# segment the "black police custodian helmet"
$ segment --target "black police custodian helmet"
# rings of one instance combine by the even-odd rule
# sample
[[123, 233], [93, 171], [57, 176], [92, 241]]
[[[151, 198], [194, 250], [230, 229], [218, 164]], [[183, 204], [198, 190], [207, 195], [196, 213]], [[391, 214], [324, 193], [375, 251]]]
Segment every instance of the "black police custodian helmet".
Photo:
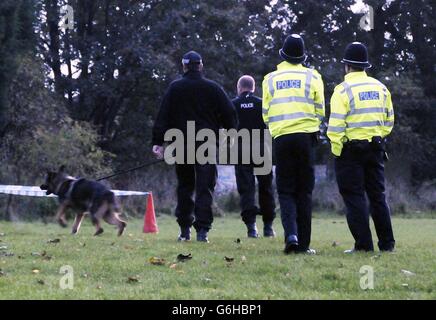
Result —
[[351, 66], [362, 68], [369, 68], [372, 66], [368, 61], [368, 52], [367, 48], [363, 43], [359, 42], [353, 42], [349, 44], [348, 44], [345, 50], [345, 52], [344, 57], [341, 62]]
[[279, 51], [280, 56], [286, 61], [294, 64], [298, 64], [304, 62], [306, 58], [305, 47], [303, 39], [300, 35], [296, 34], [292, 34], [285, 39], [283, 46]]
[[183, 55], [182, 62], [185, 65], [199, 64], [202, 63], [202, 58], [200, 54], [194, 51], [190, 51]]

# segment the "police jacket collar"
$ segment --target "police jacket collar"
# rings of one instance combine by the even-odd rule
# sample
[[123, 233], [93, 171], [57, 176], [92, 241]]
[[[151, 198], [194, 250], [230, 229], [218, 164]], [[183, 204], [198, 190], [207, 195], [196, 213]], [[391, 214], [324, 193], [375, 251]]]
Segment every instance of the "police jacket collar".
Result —
[[367, 73], [364, 71], [357, 71], [355, 72], [351, 72], [345, 75], [345, 81], [348, 80], [350, 80], [354, 78], [365, 77], [367, 77]]
[[248, 97], [253, 95], [254, 93], [250, 91], [244, 91], [238, 96], [241, 97]]
[[277, 70], [288, 69], [298, 69], [303, 68], [302, 64], [301, 63], [297, 64], [292, 64], [286, 61], [284, 61], [277, 65]]
[[190, 70], [186, 72], [183, 75], [183, 77], [187, 78], [196, 79], [202, 78], [203, 76], [202, 72], [198, 71]]

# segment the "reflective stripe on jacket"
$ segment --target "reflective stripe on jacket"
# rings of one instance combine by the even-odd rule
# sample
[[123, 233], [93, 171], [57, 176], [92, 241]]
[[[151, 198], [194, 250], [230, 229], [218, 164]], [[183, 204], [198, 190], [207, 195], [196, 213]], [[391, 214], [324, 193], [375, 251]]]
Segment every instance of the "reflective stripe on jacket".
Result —
[[370, 141], [373, 137], [378, 136], [385, 137], [391, 132], [394, 124], [394, 112], [392, 104], [391, 95], [387, 88], [380, 81], [368, 76], [365, 71], [348, 73], [345, 77], [345, 81], [336, 87], [331, 99], [331, 112], [329, 121], [327, 134], [331, 142], [332, 153], [337, 156], [340, 156], [344, 142], [352, 140], [366, 140]]
[[325, 115], [324, 100], [324, 86], [321, 76], [316, 70], [307, 68], [300, 64], [294, 65], [287, 62], [282, 62], [277, 66], [277, 70], [266, 75], [263, 82], [263, 107], [262, 111], [264, 121], [268, 126], [273, 138], [286, 134], [302, 132], [305, 133], [311, 133], [319, 131], [321, 120]]

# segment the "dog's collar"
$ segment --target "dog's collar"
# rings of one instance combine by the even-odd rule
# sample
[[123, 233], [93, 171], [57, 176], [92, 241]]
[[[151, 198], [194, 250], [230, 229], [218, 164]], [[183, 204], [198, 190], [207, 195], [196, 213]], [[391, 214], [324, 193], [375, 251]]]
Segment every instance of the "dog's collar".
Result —
[[[54, 193], [59, 196], [65, 197], [69, 196], [74, 185], [78, 180], [79, 179], [67, 179], [67, 180], [60, 184]], [[69, 184], [68, 189], [65, 191], [67, 192], [62, 192], [62, 189], [65, 188], [66, 184]], [[60, 194], [63, 193], [63, 195]]]
[[83, 178], [81, 179], [69, 180], [72, 181], [70, 184], [69, 188], [66, 193], [65, 196], [66, 199], [70, 198], [71, 194], [75, 184], [80, 181], [84, 179]]

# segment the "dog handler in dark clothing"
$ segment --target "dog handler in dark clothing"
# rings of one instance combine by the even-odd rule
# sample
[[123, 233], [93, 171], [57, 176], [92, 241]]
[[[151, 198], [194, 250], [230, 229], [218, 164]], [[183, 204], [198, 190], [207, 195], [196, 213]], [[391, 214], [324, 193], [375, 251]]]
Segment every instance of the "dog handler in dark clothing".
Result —
[[[154, 125], [152, 141], [153, 145], [153, 152], [158, 158], [162, 158], [164, 153], [163, 145], [165, 132], [170, 129], [179, 129], [185, 137], [185, 157], [188, 149], [186, 146], [187, 140], [188, 121], [194, 121], [196, 133], [202, 129], [212, 129], [218, 138], [219, 128], [231, 129], [237, 127], [237, 119], [236, 112], [231, 102], [226, 94], [218, 84], [202, 76], [203, 65], [201, 56], [197, 52], [191, 51], [184, 55], [182, 61], [184, 74], [181, 79], [176, 80], [171, 83], [164, 97]], [[175, 167], [178, 182], [177, 189], [177, 200], [176, 215], [180, 230], [179, 241], [190, 240], [190, 229], [193, 224], [197, 232], [197, 241], [208, 242], [208, 232], [211, 228], [213, 220], [212, 210], [213, 194], [216, 183], [217, 172], [216, 163], [199, 164], [196, 158], [192, 165], [185, 160], [181, 163], [176, 163]], [[192, 199], [195, 191], [195, 201]]]
[[[275, 217], [275, 203], [272, 185], [273, 177], [272, 172], [266, 175], [254, 175], [254, 165], [251, 160], [251, 164], [242, 164], [239, 162], [235, 167], [235, 171], [237, 187], [240, 197], [241, 214], [243, 222], [246, 224], [248, 237], [255, 238], [259, 237], [256, 222], [256, 215], [260, 214], [263, 218], [265, 237], [274, 237], [275, 233], [273, 229], [273, 221]], [[252, 129], [263, 130], [268, 130], [262, 118], [262, 99], [254, 95], [255, 85], [255, 81], [251, 76], [245, 75], [239, 79], [237, 86], [238, 97], [232, 100], [238, 115], [239, 125], [238, 130], [247, 129], [251, 132]], [[258, 184], [258, 188], [259, 208], [255, 203], [255, 187], [256, 177]], [[260, 152], [263, 153], [264, 146], [263, 139], [260, 139]], [[260, 137], [265, 137], [261, 132]], [[251, 136], [250, 142], [253, 143]], [[239, 150], [243, 149], [240, 146]]]

